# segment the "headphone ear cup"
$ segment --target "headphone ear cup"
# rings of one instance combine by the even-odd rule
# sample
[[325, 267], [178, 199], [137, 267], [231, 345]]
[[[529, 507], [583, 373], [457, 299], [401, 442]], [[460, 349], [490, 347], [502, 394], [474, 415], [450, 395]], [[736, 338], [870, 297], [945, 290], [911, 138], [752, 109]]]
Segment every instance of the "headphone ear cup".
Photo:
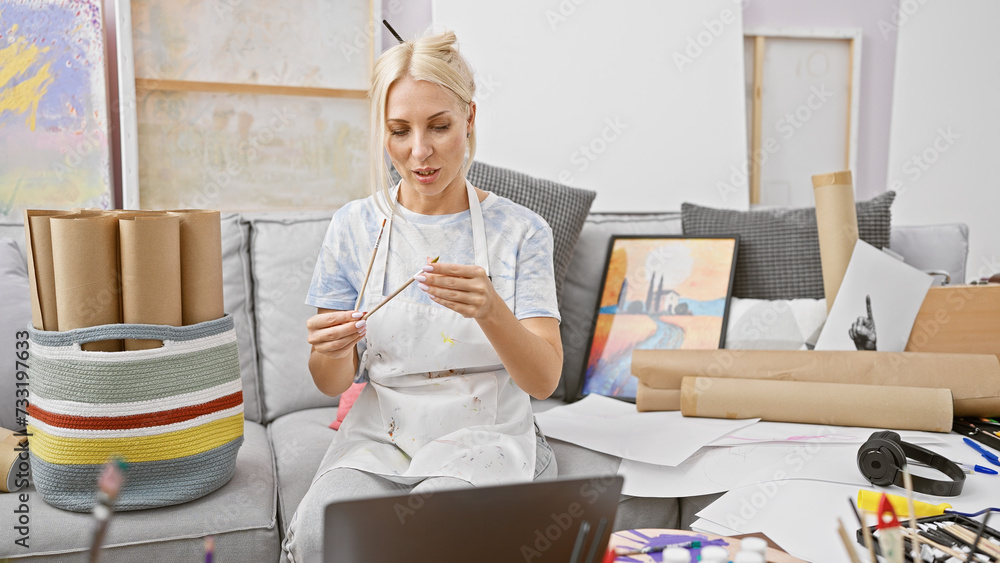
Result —
[[889, 431], [873, 433], [870, 437], [861, 447], [858, 452], [857, 461], [859, 469], [864, 477], [874, 485], [887, 486], [894, 483], [897, 474], [906, 463], [906, 457], [899, 440], [899, 434]]

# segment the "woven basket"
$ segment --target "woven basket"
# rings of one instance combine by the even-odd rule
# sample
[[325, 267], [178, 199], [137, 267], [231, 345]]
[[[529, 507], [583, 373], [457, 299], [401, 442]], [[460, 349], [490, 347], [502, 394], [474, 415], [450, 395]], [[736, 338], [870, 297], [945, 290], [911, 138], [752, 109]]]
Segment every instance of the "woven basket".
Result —
[[[112, 456], [119, 456], [128, 464], [124, 484], [115, 503], [116, 510], [134, 510], [182, 503], [202, 497], [226, 484], [234, 474], [236, 457], [243, 440], [243, 401], [236, 336], [232, 317], [226, 316], [217, 320], [184, 327], [116, 324], [61, 332], [41, 331], [30, 328], [31, 350], [28, 420], [30, 463], [35, 486], [45, 501], [59, 508], [74, 511], [90, 511], [94, 506], [98, 480], [104, 464]], [[164, 341], [162, 348], [119, 352], [81, 351], [81, 343], [116, 339], [148, 339]]]

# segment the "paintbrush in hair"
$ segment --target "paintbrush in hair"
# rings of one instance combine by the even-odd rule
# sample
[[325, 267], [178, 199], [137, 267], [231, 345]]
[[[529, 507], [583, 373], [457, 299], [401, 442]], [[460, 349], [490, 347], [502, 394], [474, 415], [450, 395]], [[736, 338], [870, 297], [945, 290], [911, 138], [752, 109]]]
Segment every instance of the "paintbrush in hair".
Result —
[[114, 504], [124, 481], [124, 472], [127, 468], [127, 464], [120, 458], [115, 457], [106, 462], [98, 482], [97, 502], [94, 507], [93, 512], [96, 522], [93, 540], [89, 554], [89, 562], [96, 563], [100, 560], [100, 553], [110, 520], [113, 514]]

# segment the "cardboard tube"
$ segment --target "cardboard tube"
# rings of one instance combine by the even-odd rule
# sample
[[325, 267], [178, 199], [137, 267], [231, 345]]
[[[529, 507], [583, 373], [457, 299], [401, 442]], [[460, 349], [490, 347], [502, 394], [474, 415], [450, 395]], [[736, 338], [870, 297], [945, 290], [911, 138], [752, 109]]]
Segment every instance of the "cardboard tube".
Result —
[[993, 354], [959, 354], [861, 351], [779, 351], [757, 350], [634, 350], [632, 357], [632, 373], [649, 386], [662, 389], [679, 389], [683, 377], [702, 376], [729, 378], [778, 380], [935, 388], [950, 388], [956, 400], [979, 399], [997, 399], [1000, 395], [1000, 360]]
[[58, 330], [57, 309], [55, 301], [55, 290], [50, 225], [49, 221], [51, 217], [70, 214], [67, 211], [41, 210], [24, 210], [24, 221], [29, 283], [32, 305], [32, 324], [36, 329], [53, 331]]
[[180, 218], [181, 274], [182, 312], [184, 326], [221, 318], [224, 314], [220, 212], [211, 210], [171, 210]]
[[816, 216], [825, 296], [828, 312], [832, 307], [853, 252], [856, 243], [859, 237], [852, 177], [850, 170], [827, 174], [812, 176], [816, 206]]
[[679, 389], [660, 389], [651, 387], [640, 380], [637, 387], [636, 404], [638, 412], [665, 411], [675, 411], [680, 409], [680, 398], [681, 394]]
[[[20, 460], [21, 448], [27, 448], [28, 440], [27, 436], [15, 436], [14, 432], [5, 428], [0, 428], [0, 478], [0, 492], [15, 492], [27, 485], [27, 476], [31, 473], [26, 458]], [[20, 462], [24, 462], [22, 467]]]
[[693, 377], [683, 379], [681, 387], [681, 413], [686, 416], [733, 419], [760, 418], [765, 421], [802, 423], [940, 432], [951, 432], [953, 416], [953, 405], [951, 393], [948, 389], [938, 389], [850, 384]]
[[[180, 234], [179, 216], [160, 212], [117, 213], [120, 235], [120, 259], [122, 275], [122, 315], [124, 323], [181, 326], [182, 322]], [[162, 341], [126, 339], [124, 343], [124, 350], [138, 350], [162, 347]]]
[[[62, 331], [121, 322], [118, 253], [118, 221], [113, 214], [91, 211], [85, 211], [78, 213], [50, 218], [58, 323], [58, 330]], [[89, 351], [118, 351], [122, 349], [120, 339], [83, 344], [82, 349]]]

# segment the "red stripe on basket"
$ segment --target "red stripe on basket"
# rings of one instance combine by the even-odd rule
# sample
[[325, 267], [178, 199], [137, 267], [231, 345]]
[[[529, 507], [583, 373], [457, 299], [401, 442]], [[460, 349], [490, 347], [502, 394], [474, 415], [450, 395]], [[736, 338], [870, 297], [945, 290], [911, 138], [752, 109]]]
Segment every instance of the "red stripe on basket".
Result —
[[28, 414], [36, 419], [49, 425], [62, 428], [96, 430], [119, 430], [161, 426], [190, 420], [200, 416], [227, 409], [240, 405], [243, 401], [242, 390], [234, 393], [205, 403], [163, 411], [116, 417], [93, 417], [66, 415], [48, 412], [32, 404], [28, 405]]

